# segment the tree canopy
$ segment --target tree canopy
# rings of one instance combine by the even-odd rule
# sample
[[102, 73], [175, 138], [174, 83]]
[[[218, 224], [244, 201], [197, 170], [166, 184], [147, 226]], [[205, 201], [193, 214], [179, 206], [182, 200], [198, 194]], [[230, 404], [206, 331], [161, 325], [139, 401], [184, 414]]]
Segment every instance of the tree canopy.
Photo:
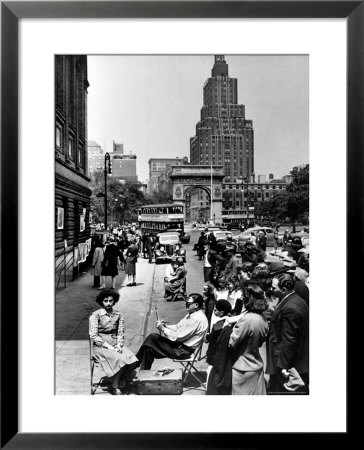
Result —
[[285, 190], [276, 193], [268, 201], [256, 203], [255, 212], [255, 216], [264, 218], [262, 220], [268, 220], [272, 222], [279, 223], [288, 220], [292, 223], [293, 227], [299, 221], [308, 221], [309, 205], [309, 164], [299, 166], [294, 167], [290, 173], [292, 177], [292, 182], [288, 184]]

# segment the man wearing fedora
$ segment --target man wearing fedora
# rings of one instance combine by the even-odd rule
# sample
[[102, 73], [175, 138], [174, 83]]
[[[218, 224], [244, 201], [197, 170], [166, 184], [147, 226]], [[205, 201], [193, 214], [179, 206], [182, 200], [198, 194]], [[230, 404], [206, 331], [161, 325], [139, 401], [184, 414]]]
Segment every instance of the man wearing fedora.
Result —
[[294, 291], [295, 283], [293, 276], [288, 273], [282, 273], [273, 277], [272, 286], [272, 295], [279, 299], [278, 303], [272, 315], [267, 340], [267, 364], [266, 373], [270, 375], [268, 387], [268, 394], [308, 394], [309, 378], [309, 325], [308, 304]]

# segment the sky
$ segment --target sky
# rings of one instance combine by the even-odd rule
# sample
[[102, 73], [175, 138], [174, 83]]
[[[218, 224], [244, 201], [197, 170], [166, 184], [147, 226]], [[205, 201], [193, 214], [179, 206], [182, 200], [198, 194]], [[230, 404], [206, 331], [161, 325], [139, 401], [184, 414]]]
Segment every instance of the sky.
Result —
[[[200, 119], [200, 110], [203, 105], [203, 85], [210, 76], [214, 61], [214, 55], [94, 55], [88, 57], [88, 140], [96, 141], [105, 152], [113, 152], [112, 142], [124, 143], [124, 153], [135, 153], [137, 157], [137, 172], [139, 181], [144, 182], [149, 178], [148, 159], [153, 158], [170, 158], [187, 156], [190, 161], [190, 138], [195, 136], [196, 125]], [[229, 68], [229, 76], [238, 80], [238, 103], [245, 105], [246, 118], [253, 120], [254, 136], [254, 167], [256, 175], [273, 173], [276, 178], [289, 174], [293, 166], [309, 163], [309, 73], [308, 56], [302, 55], [224, 55]]]

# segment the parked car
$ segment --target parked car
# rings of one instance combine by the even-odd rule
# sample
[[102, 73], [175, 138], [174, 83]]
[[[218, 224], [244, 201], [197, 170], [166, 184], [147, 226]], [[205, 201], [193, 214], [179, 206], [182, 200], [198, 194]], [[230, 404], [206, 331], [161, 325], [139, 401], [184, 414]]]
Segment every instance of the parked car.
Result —
[[233, 238], [233, 234], [229, 231], [221, 230], [215, 230], [214, 232], [213, 230], [213, 235], [214, 235], [217, 241], [217, 242], [222, 241], [226, 241], [228, 237], [229, 237]]
[[291, 237], [287, 243], [287, 246], [290, 247], [297, 252], [299, 250], [303, 248], [307, 248], [309, 245], [309, 234], [300, 232], [301, 233], [295, 233], [291, 235]]
[[252, 227], [254, 228], [249, 228], [239, 235], [237, 237], [237, 241], [238, 247], [237, 251], [239, 252], [243, 249], [244, 245], [247, 241], [251, 240], [251, 233], [254, 232], [257, 236], [259, 231], [263, 231], [265, 233], [267, 240], [267, 246], [274, 246], [274, 232], [273, 228], [269, 227]]
[[184, 262], [186, 262], [186, 251], [182, 247], [181, 241], [179, 233], [170, 231], [157, 234], [157, 242], [155, 246], [154, 254], [156, 263], [170, 261], [172, 258], [174, 256], [183, 258]]
[[187, 232], [186, 232], [179, 228], [174, 228], [176, 229], [169, 229], [168, 232], [175, 232], [179, 233], [181, 242], [184, 243], [189, 243], [190, 241], [190, 234]]

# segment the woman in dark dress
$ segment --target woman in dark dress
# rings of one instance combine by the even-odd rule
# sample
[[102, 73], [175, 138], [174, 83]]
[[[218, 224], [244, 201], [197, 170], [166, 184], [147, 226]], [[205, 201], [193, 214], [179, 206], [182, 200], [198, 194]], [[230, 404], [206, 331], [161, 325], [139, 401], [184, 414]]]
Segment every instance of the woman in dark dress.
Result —
[[102, 269], [101, 274], [102, 280], [102, 284], [101, 288], [105, 288], [106, 284], [106, 277], [111, 275], [112, 283], [112, 288], [115, 289], [116, 281], [116, 277], [118, 274], [118, 265], [119, 261], [118, 258], [119, 254], [119, 250], [117, 246], [114, 241], [114, 238], [111, 237], [107, 239], [109, 243], [104, 251], [104, 259], [102, 263]]
[[89, 319], [89, 335], [92, 342], [94, 355], [99, 362], [107, 377], [111, 378], [111, 395], [122, 395], [120, 388], [125, 386], [125, 379], [136, 366], [137, 359], [133, 352], [124, 344], [124, 318], [114, 306], [119, 300], [119, 294], [113, 290], [104, 290], [99, 293], [96, 299], [101, 308], [94, 312]]
[[131, 243], [127, 249], [126, 254], [126, 261], [125, 272], [128, 277], [128, 284], [125, 285], [127, 286], [136, 286], [135, 277], [136, 279], [136, 265], [138, 257], [139, 251], [138, 245], [136, 243], [136, 238], [131, 236], [130, 241]]

